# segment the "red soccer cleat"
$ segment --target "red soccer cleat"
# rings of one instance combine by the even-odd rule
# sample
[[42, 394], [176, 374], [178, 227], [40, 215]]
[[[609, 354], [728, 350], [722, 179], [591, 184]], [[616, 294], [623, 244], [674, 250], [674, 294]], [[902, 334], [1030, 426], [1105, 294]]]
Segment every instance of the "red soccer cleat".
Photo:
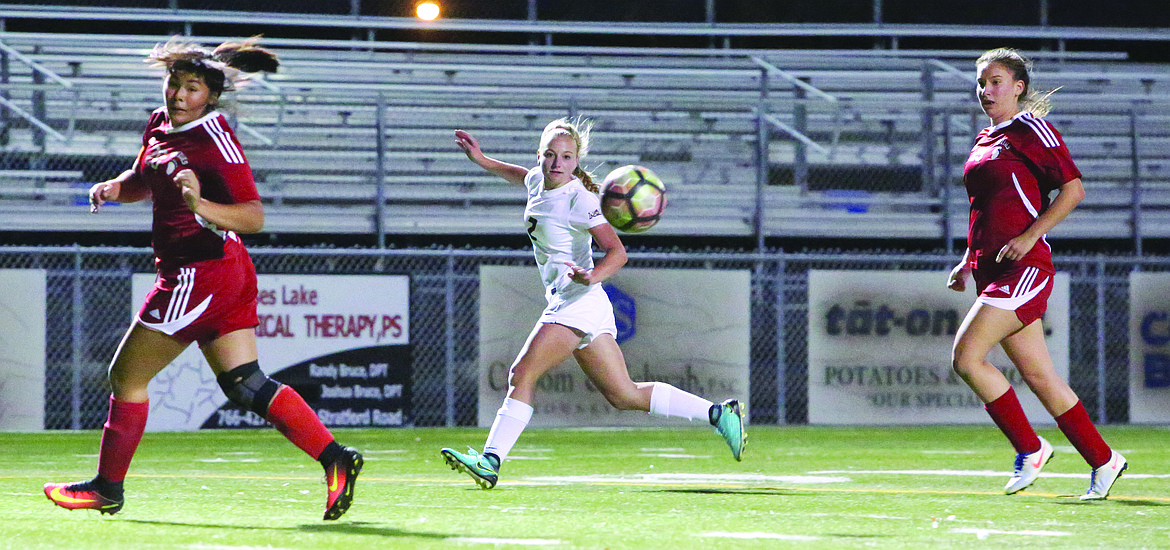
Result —
[[101, 494], [94, 486], [93, 481], [72, 483], [47, 483], [44, 487], [45, 496], [56, 505], [70, 510], [85, 509], [92, 509], [97, 510], [103, 514], [115, 514], [123, 508], [124, 502], [121, 494], [113, 498]]
[[340, 458], [325, 468], [328, 493], [327, 498], [327, 505], [323, 520], [336, 520], [346, 513], [352, 503], [355, 483], [364, 463], [362, 455], [355, 449], [351, 447], [345, 447]]

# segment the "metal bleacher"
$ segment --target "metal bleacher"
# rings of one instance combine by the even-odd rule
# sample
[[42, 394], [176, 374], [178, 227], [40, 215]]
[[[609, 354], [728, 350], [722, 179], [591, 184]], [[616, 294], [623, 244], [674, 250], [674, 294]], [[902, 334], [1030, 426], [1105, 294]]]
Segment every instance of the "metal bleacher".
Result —
[[[972, 98], [974, 51], [897, 52], [806, 50], [715, 52], [705, 55], [650, 50], [582, 48], [515, 49], [454, 47], [273, 39], [267, 43], [282, 59], [281, 72], [256, 80], [238, 92], [234, 122], [267, 205], [267, 231], [277, 233], [372, 233], [381, 181], [382, 229], [389, 233], [444, 234], [515, 233], [524, 193], [479, 171], [453, 144], [452, 129], [463, 128], [478, 136], [487, 154], [518, 164], [533, 164], [538, 133], [553, 118], [579, 114], [595, 121], [595, 145], [585, 164], [600, 176], [625, 163], [648, 165], [668, 183], [670, 211], [653, 231], [657, 235], [771, 236], [933, 238], [965, 234], [966, 199], [958, 178], [972, 138], [986, 122]], [[127, 168], [137, 150], [147, 113], [160, 105], [160, 72], [142, 62], [151, 46], [167, 37], [0, 32], [0, 43], [14, 60], [1, 97], [9, 109], [0, 156], [0, 230], [109, 230], [150, 223], [146, 205], [117, 205], [126, 216], [92, 216], [79, 205], [87, 185]], [[1111, 54], [1039, 52], [1035, 87], [1060, 88], [1050, 120], [1063, 132], [1089, 188], [1087, 207], [1058, 228], [1063, 236], [1127, 238], [1132, 233], [1134, 185], [1139, 184], [1145, 236], [1170, 236], [1170, 66], [1129, 63]], [[818, 186], [775, 175], [796, 168], [837, 170], [837, 179]], [[914, 184], [865, 179], [882, 171], [915, 174]], [[761, 134], [767, 140], [768, 172], [756, 168]], [[759, 229], [754, 222], [759, 199], [763, 218]], [[767, 122], [762, 132], [755, 123], [762, 112]]]

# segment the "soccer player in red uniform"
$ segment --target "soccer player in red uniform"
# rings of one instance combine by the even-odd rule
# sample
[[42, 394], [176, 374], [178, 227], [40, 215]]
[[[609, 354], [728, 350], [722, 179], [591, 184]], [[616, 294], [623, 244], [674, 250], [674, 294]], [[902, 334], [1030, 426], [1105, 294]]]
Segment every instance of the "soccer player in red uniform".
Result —
[[[957, 291], [965, 291], [967, 275], [972, 274], [979, 295], [956, 335], [952, 356], [953, 367], [985, 404], [986, 410], [1017, 451], [1014, 472], [1004, 489], [1011, 495], [1031, 485], [1053, 454], [1053, 446], [1034, 432], [1007, 378], [985, 359], [993, 346], [1001, 345], [1028, 385], [1092, 469], [1090, 485], [1082, 500], [1105, 500], [1113, 484], [1128, 465], [1124, 457], [1105, 444], [1073, 389], [1057, 374], [1045, 344], [1041, 318], [1046, 309], [1055, 271], [1045, 234], [1066, 217], [1085, 196], [1080, 175], [1060, 134], [1042, 117], [1048, 110], [1047, 94], [1039, 99], [1029, 94], [1030, 62], [1013, 49], [994, 49], [977, 59], [977, 97], [993, 125], [980, 132], [964, 169], [964, 181], [971, 203], [968, 246], [963, 259], [951, 272], [947, 286]], [[1050, 201], [1049, 192], [1059, 191]]]
[[213, 51], [174, 39], [155, 47], [148, 59], [165, 68], [164, 87], [165, 105], [152, 113], [143, 136], [143, 145], [132, 168], [91, 188], [90, 199], [94, 213], [105, 201], [134, 202], [150, 198], [153, 203], [152, 241], [157, 271], [156, 284], [120, 344], [108, 369], [112, 393], [101, 441], [97, 477], [87, 482], [46, 484], [43, 491], [52, 502], [67, 509], [95, 509], [111, 515], [123, 508], [123, 482], [146, 425], [148, 409], [147, 383], [194, 341], [198, 343], [225, 394], [235, 403], [264, 417], [292, 442], [323, 465], [329, 489], [324, 519], [335, 520], [348, 510], [364, 458], [353, 448], [340, 446], [297, 391], [266, 376], [259, 368], [254, 328], [257, 324], [257, 281], [254, 267], [237, 233], [256, 233], [263, 228], [264, 212], [249, 166], [225, 117], [216, 110], [222, 93], [248, 72], [274, 72], [279, 64], [274, 54], [254, 46], [254, 40], [223, 44]]

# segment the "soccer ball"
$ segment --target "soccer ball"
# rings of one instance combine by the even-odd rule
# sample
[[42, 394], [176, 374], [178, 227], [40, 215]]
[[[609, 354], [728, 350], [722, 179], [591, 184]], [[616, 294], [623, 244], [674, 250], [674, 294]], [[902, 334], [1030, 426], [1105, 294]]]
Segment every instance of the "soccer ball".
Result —
[[666, 205], [665, 187], [661, 180], [650, 170], [642, 166], [628, 165], [614, 170], [607, 175], [601, 185], [601, 210], [608, 222], [618, 230], [629, 233], [640, 233], [649, 229], [657, 223]]

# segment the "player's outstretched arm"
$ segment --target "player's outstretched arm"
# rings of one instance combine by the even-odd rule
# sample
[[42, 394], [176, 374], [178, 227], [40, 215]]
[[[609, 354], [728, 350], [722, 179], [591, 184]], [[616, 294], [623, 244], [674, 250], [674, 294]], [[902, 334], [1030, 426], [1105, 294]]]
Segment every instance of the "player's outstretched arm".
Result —
[[455, 143], [464, 151], [468, 158], [489, 172], [506, 180], [511, 183], [523, 185], [528, 170], [521, 166], [501, 161], [488, 157], [482, 153], [477, 140], [467, 132], [462, 130], [455, 130]]

